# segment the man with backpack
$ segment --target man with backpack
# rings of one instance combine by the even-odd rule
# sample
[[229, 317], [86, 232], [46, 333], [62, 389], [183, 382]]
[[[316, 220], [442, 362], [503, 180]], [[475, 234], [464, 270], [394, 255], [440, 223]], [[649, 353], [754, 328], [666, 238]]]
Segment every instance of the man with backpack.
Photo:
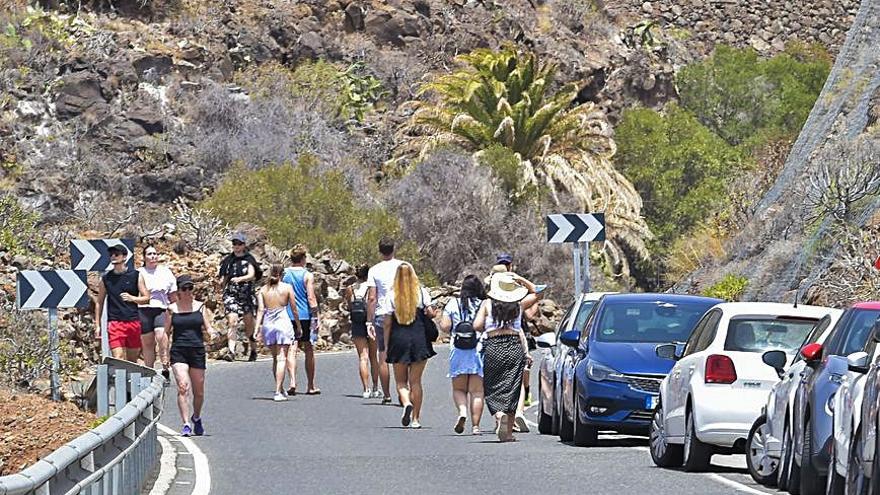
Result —
[[234, 362], [237, 336], [237, 328], [239, 319], [243, 319], [246, 337], [249, 345], [245, 349], [246, 354], [250, 349], [248, 361], [256, 361], [257, 353], [255, 334], [255, 314], [256, 310], [255, 283], [262, 278], [262, 270], [259, 263], [247, 248], [245, 235], [241, 232], [233, 234], [230, 238], [233, 248], [233, 252], [227, 255], [221, 262], [218, 276], [223, 284], [223, 303], [226, 311], [227, 321], [228, 354], [223, 359]]
[[388, 296], [398, 268], [403, 261], [395, 258], [395, 244], [393, 239], [385, 237], [378, 242], [378, 247], [382, 260], [369, 269], [367, 281], [368, 291], [367, 309], [368, 313], [367, 328], [370, 336], [376, 339], [379, 359], [379, 375], [384, 395], [381, 403], [386, 404], [391, 402], [389, 366], [386, 362], [387, 352], [384, 340], [384, 320], [391, 315], [393, 303]]
[[440, 328], [444, 331], [450, 333], [451, 343], [449, 358], [449, 369], [447, 377], [452, 379], [453, 399], [459, 415], [452, 429], [459, 434], [463, 433], [469, 410], [472, 424], [472, 434], [477, 435], [481, 433], [479, 427], [483, 409], [483, 367], [479, 349], [479, 338], [473, 326], [473, 322], [482, 302], [486, 296], [483, 282], [476, 275], [469, 275], [464, 278], [458, 298], [451, 298], [444, 308], [440, 321]]
[[[362, 265], [356, 268], [357, 283], [346, 288], [344, 299], [349, 311], [351, 327], [351, 336], [356, 348], [359, 362], [359, 373], [363, 388], [362, 398], [366, 399], [382, 397], [378, 384], [379, 372], [379, 366], [377, 352], [377, 342], [374, 336], [370, 336], [367, 327], [368, 316], [367, 305], [368, 288], [367, 283], [369, 265]], [[370, 386], [370, 378], [372, 378], [372, 386]]]

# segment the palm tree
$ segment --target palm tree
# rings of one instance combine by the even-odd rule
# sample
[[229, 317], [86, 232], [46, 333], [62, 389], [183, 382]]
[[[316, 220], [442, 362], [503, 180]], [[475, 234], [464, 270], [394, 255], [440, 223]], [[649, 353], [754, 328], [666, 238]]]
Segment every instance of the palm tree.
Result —
[[613, 263], [627, 271], [628, 266], [619, 248], [624, 244], [641, 257], [648, 258], [646, 242], [653, 237], [641, 213], [642, 201], [634, 186], [612, 166], [611, 158], [616, 150], [611, 127], [602, 111], [592, 103], [577, 104], [578, 85], [569, 83], [552, 94], [556, 64], [539, 62], [534, 54], [519, 52], [509, 45], [499, 51], [480, 49], [456, 58], [466, 67], [439, 77], [421, 87], [420, 94], [431, 93], [437, 96], [438, 103], [420, 102], [403, 132], [415, 137], [402, 149], [404, 153], [424, 155], [441, 145], [456, 144], [477, 153], [499, 143], [514, 152], [519, 160], [522, 183], [532, 186], [545, 186], [557, 205], [564, 194], [574, 197], [586, 212], [605, 211], [609, 236], [605, 252]]

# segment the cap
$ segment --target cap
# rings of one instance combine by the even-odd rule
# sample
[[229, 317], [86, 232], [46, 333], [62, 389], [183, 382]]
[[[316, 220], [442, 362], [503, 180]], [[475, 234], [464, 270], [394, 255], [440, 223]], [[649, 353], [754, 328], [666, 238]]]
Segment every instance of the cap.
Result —
[[501, 253], [497, 255], [496, 259], [496, 263], [499, 264], [512, 264], [513, 258], [511, 254], [507, 253]]
[[127, 255], [129, 251], [126, 245], [121, 242], [117, 241], [109, 246], [107, 249], [109, 253], [120, 252]]
[[187, 285], [193, 286], [194, 282], [192, 278], [189, 274], [184, 274], [179, 276], [178, 276], [176, 280], [178, 288]]
[[238, 241], [244, 243], [246, 243], [246, 236], [241, 232], [237, 232], [233, 234], [229, 237], [230, 242], [231, 241]]

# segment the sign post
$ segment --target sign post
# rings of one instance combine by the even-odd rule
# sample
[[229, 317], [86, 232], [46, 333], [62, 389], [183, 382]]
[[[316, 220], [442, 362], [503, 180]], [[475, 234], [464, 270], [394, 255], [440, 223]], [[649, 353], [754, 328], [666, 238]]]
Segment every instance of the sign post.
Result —
[[[111, 239], [71, 240], [69, 245], [72, 270], [96, 271], [104, 273], [112, 269], [108, 247], [122, 242], [128, 249], [127, 263], [130, 269], [134, 269], [134, 254], [135, 241], [130, 239], [109, 238]], [[111, 357], [109, 345], [107, 326], [107, 301], [105, 297], [101, 321], [101, 336], [102, 358]]]
[[17, 274], [16, 297], [18, 310], [48, 309], [48, 333], [52, 364], [51, 369], [51, 378], [52, 398], [57, 401], [61, 400], [59, 375], [60, 368], [59, 340], [57, 330], [57, 308], [87, 308], [89, 300], [87, 294], [88, 290], [85, 271], [59, 270], [57, 271], [22, 271]]
[[574, 294], [576, 299], [583, 292], [591, 291], [590, 274], [589, 241], [604, 241], [606, 237], [605, 228], [605, 218], [604, 213], [581, 213], [579, 214], [551, 214], [546, 217], [548, 243], [571, 243], [573, 248], [573, 256], [575, 287]]

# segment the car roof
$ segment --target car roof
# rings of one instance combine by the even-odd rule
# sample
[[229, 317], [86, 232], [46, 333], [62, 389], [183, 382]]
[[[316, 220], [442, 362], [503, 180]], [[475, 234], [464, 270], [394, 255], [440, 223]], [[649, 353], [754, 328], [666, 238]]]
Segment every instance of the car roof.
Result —
[[582, 293], [581, 296], [583, 301], [598, 301], [603, 296], [613, 294], [618, 294], [618, 292], [589, 292], [587, 293]]
[[864, 302], [859, 302], [852, 305], [852, 308], [859, 309], [880, 310], [880, 301], [866, 301]]
[[820, 306], [802, 305], [795, 306], [789, 303], [759, 302], [729, 302], [720, 304], [714, 307], [721, 309], [726, 316], [751, 315], [773, 315], [814, 318], [819, 319], [828, 314], [839, 315], [843, 311], [833, 308]]
[[617, 302], [654, 302], [658, 301], [675, 303], [676, 302], [703, 302], [714, 305], [723, 302], [722, 300], [708, 297], [684, 294], [666, 293], [622, 293], [620, 294], [610, 294], [605, 296], [604, 300], [606, 303]]

